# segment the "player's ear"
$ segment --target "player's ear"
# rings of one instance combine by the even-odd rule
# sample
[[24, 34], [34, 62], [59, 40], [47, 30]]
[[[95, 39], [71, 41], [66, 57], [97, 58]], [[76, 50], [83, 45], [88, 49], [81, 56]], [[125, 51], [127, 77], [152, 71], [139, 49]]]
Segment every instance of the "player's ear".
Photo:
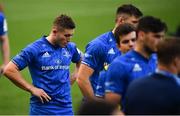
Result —
[[124, 23], [124, 18], [121, 16], [116, 17], [116, 21], [115, 19], [116, 24], [118, 24], [119, 25]]
[[120, 42], [116, 44], [117, 48], [119, 49], [121, 45], [120, 46]]
[[53, 27], [52, 30], [53, 36], [55, 33], [56, 35], [58, 31], [56, 27]]
[[177, 70], [179, 69], [177, 68], [180, 68], [180, 67], [178, 67], [179, 66], [180, 58], [180, 57], [175, 57], [172, 61]]
[[146, 33], [142, 31], [138, 31], [140, 32], [137, 32], [137, 37], [140, 41], [141, 40], [144, 38], [145, 34]]

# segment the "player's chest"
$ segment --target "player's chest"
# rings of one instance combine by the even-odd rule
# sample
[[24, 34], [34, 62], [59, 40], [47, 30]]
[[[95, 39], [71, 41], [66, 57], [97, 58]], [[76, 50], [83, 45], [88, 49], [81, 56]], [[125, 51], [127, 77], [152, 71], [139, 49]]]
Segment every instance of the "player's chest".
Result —
[[131, 73], [129, 73], [129, 79], [130, 81], [136, 79], [136, 78], [140, 78], [148, 75], [154, 72], [155, 72], [156, 68], [154, 65], [156, 64], [141, 63], [134, 63], [136, 64], [132, 64]]
[[66, 49], [62, 49], [58, 50], [41, 50], [43, 51], [39, 52], [38, 57], [36, 61], [37, 64], [41, 66], [49, 66], [64, 65], [70, 65], [72, 57], [71, 53]]
[[105, 62], [109, 64], [118, 56], [120, 55], [120, 51], [118, 50], [116, 46], [112, 46], [108, 48], [106, 54], [106, 58]]

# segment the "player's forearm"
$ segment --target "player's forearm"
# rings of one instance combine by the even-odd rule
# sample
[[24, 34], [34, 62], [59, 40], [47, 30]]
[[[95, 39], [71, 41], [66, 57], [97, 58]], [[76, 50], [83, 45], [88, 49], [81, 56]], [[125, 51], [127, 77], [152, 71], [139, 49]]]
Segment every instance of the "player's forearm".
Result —
[[71, 76], [70, 80], [71, 84], [72, 86], [76, 80], [78, 76], [78, 73], [80, 65], [81, 60], [77, 63], [76, 64], [75, 69]]
[[94, 95], [92, 87], [89, 81], [90, 80], [82, 80], [79, 78], [78, 77], [77, 82], [79, 87], [84, 97], [86, 97], [88, 99], [94, 99], [95, 98]]
[[90, 67], [84, 64], [81, 64], [78, 72], [78, 76], [77, 81], [78, 85], [81, 90], [81, 91], [86, 98], [87, 96], [87, 99], [92, 99], [96, 98], [94, 96], [93, 90], [91, 84], [89, 80], [90, 76], [93, 74], [94, 70]]
[[12, 65], [10, 64], [13, 62], [8, 63], [6, 68], [4, 69], [3, 74], [17, 86], [20, 87], [20, 88], [25, 90], [31, 92], [31, 90], [34, 86], [26, 81], [21, 75], [19, 71], [13, 67], [11, 67]]
[[70, 84], [73, 85], [76, 80], [77, 76], [77, 72], [75, 70], [71, 75], [70, 80]]
[[9, 45], [9, 41], [7, 35], [3, 35], [5, 36], [2, 36], [2, 54], [3, 64], [6, 65], [9, 61], [10, 54]]

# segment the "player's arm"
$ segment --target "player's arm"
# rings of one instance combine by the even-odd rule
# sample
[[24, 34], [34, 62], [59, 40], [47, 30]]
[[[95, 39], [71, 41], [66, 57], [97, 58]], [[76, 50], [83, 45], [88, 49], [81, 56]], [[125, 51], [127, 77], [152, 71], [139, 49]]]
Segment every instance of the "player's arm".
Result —
[[75, 69], [73, 73], [72, 72], [71, 77], [70, 80], [72, 86], [76, 80], [78, 76], [78, 73], [81, 62], [81, 60], [75, 64]]
[[126, 82], [125, 84], [125, 78], [127, 77], [126, 74], [126, 70], [125, 72], [126, 68], [120, 63], [120, 61], [115, 60], [117, 61], [113, 61], [111, 65], [109, 67], [107, 73], [107, 77], [105, 83], [105, 100], [107, 100], [107, 101], [116, 105], [117, 105], [121, 102], [122, 94], [124, 90]]
[[92, 99], [96, 98], [94, 96], [93, 90], [91, 84], [89, 80], [90, 77], [94, 71], [92, 68], [84, 64], [81, 64], [79, 69], [77, 81], [79, 87], [84, 96], [88, 99]]
[[5, 33], [5, 35], [0, 36], [1, 46], [1, 50], [3, 63], [0, 68], [1, 70], [2, 72], [5, 66], [9, 61], [10, 53], [9, 46], [9, 42], [8, 37]]
[[2, 25], [1, 29], [2, 28], [0, 32], [0, 36], [1, 46], [1, 50], [3, 63], [0, 67], [0, 68], [1, 74], [5, 66], [9, 61], [9, 57], [10, 53], [9, 50], [10, 52], [9, 47], [9, 41], [7, 33], [8, 29], [7, 27], [7, 23], [5, 17], [3, 17], [5, 16], [1, 17], [0, 22], [1, 27]]
[[107, 92], [105, 95], [105, 100], [116, 105], [118, 105], [120, 103], [121, 99], [121, 95], [116, 93], [111, 92]]
[[104, 62], [105, 55], [104, 55], [105, 53], [104, 48], [103, 48], [101, 43], [92, 42], [86, 46], [86, 50], [84, 55], [83, 60], [81, 63], [80, 68], [78, 74], [77, 82], [80, 89], [82, 93], [86, 99], [94, 99], [96, 98], [94, 94], [93, 88], [90, 81], [90, 77], [91, 77], [95, 70], [99, 70], [99, 66], [101, 67], [103, 60]]
[[72, 86], [73, 84], [76, 80], [78, 76], [78, 73], [79, 69], [83, 56], [82, 50], [81, 52], [76, 46], [76, 44], [71, 42], [72, 48], [73, 46], [73, 51], [72, 62], [75, 63], [75, 67], [74, 71], [71, 75], [70, 82]]
[[27, 91], [36, 96], [40, 99], [43, 104], [45, 100], [47, 103], [50, 99], [51, 101], [51, 99], [44, 90], [37, 88], [31, 84], [29, 83], [22, 77], [20, 72], [17, 66], [11, 61], [10, 61], [5, 68], [3, 72], [3, 74], [17, 86]]

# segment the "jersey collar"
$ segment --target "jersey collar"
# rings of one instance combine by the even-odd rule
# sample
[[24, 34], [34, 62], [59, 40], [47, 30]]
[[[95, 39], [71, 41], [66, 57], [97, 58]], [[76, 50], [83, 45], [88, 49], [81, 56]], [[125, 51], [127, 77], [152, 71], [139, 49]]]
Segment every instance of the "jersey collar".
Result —
[[43, 36], [42, 39], [49, 45], [53, 48], [55, 49], [62, 48], [58, 45], [53, 45], [47, 40], [47, 36]]
[[180, 86], [180, 77], [177, 77], [179, 76], [170, 72], [158, 69], [157, 68], [156, 73], [157, 73], [165, 76], [171, 78], [175, 79], [175, 80]]

